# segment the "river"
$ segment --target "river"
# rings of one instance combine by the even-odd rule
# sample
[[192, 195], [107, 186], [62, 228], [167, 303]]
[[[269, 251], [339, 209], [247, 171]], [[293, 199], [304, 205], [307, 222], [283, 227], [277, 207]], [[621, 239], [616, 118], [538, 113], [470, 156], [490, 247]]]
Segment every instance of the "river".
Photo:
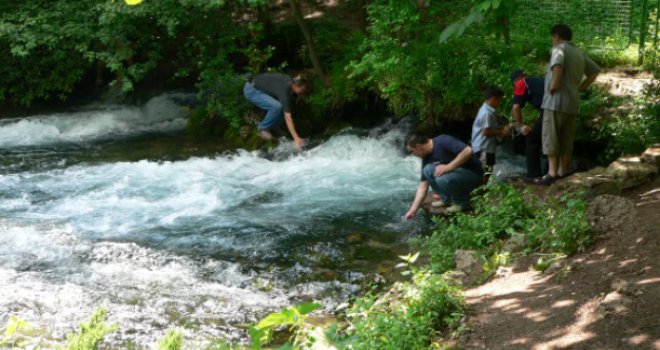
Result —
[[246, 338], [240, 324], [257, 320], [268, 313], [301, 302], [317, 300], [329, 311], [358, 291], [366, 275], [375, 272], [380, 264], [394, 264], [408, 238], [430, 229], [422, 215], [408, 222], [401, 221], [417, 184], [420, 160], [405, 153], [401, 143], [406, 131], [402, 123], [366, 130], [346, 130], [297, 154], [286, 141], [267, 151], [227, 151], [218, 146], [190, 143], [185, 134], [186, 114], [177, 99], [185, 96], [170, 94], [155, 97], [143, 106], [92, 105], [74, 110], [0, 121], [0, 319], [5, 325], [11, 316], [18, 316], [40, 331], [28, 342], [47, 348], [64, 341], [65, 336], [101, 306], [109, 310], [108, 322], [117, 325], [119, 330], [107, 340], [119, 347], [151, 348], [169, 327], [183, 331], [187, 343], [201, 346], [212, 339], [222, 338], [236, 341]]

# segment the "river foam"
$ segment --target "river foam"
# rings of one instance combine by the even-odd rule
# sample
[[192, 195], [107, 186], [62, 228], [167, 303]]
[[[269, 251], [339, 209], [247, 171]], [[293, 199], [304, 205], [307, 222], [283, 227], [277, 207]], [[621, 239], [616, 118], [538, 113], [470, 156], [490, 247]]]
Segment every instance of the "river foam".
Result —
[[[358, 290], [369, 250], [381, 259], [396, 259], [396, 253], [348, 244], [347, 236], [359, 233], [367, 240], [404, 240], [409, 235], [424, 228], [423, 220], [404, 223], [399, 219], [406, 209], [417, 182], [419, 160], [402, 152], [403, 129], [390, 126], [369, 131], [347, 130], [303, 152], [294, 153], [288, 141], [267, 152], [236, 151], [230, 154], [165, 161], [150, 160], [84, 163], [50, 169], [32, 168], [0, 175], [0, 294], [0, 322], [14, 315], [43, 330], [49, 340], [58, 341], [100, 306], [109, 308], [109, 322], [118, 324], [120, 332], [108, 339], [117, 344], [132, 344], [148, 349], [170, 327], [181, 328], [189, 341], [203, 342], [212, 338], [244, 339], [245, 333], [236, 325], [256, 320], [271, 311], [304, 301], [317, 300], [330, 309]], [[2, 138], [3, 147], [38, 147], [50, 141], [55, 157], [67, 158], [66, 144], [82, 136], [91, 143], [119, 135], [130, 137], [140, 132], [123, 125], [146, 116], [145, 107], [114, 110], [109, 117], [99, 112], [77, 115], [95, 121], [87, 128], [78, 123], [76, 116], [36, 117], [3, 123], [0, 129], [15, 136]], [[143, 133], [168, 130], [178, 123], [176, 113], [144, 123]], [[41, 133], [39, 137], [28, 139], [26, 135]], [[22, 132], [19, 125], [31, 126]]]
[[118, 105], [89, 106], [85, 110], [65, 113], [37, 115], [26, 118], [0, 120], [0, 148], [5, 148], [49, 145], [63, 143], [71, 143], [75, 144], [91, 142], [117, 137], [126, 137], [151, 132], [165, 132], [184, 129], [186, 120], [183, 108], [176, 103], [176, 99], [188, 94], [165, 94], [154, 98], [142, 107]]

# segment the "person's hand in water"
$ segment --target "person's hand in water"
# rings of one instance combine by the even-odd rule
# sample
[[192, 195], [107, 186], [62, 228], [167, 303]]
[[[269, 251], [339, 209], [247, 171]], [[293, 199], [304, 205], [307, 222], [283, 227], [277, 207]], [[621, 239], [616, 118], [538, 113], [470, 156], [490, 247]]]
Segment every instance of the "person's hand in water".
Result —
[[304, 145], [304, 141], [303, 139], [299, 137], [295, 137], [293, 141], [295, 146], [298, 151], [302, 150], [302, 148]]
[[416, 209], [415, 211], [409, 210], [403, 217], [406, 221], [411, 219], [415, 217], [416, 213]]

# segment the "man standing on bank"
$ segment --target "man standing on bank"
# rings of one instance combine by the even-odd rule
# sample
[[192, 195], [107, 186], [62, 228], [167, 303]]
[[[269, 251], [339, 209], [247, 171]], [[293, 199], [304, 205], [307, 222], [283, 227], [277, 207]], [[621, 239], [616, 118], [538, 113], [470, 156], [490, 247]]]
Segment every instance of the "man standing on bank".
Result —
[[445, 212], [452, 213], [470, 209], [470, 193], [481, 184], [484, 172], [481, 163], [473, 153], [471, 147], [452, 136], [443, 134], [431, 139], [424, 135], [415, 133], [408, 136], [405, 145], [408, 151], [422, 159], [422, 168], [420, 180], [413, 202], [409, 210], [404, 216], [406, 220], [414, 217], [426, 198], [430, 186], [435, 194], [439, 195], [443, 205], [436, 205], [436, 207], [449, 206]]
[[[525, 136], [526, 150], [525, 148], [527, 170], [526, 181], [530, 181], [543, 175], [541, 168], [542, 140], [543, 110], [541, 108], [544, 92], [544, 79], [540, 77], [527, 77], [522, 69], [517, 69], [512, 73], [511, 78], [514, 93], [512, 105], [512, 112], [515, 122], [515, 127]], [[538, 118], [532, 127], [525, 125], [522, 116], [522, 110], [528, 102], [540, 112]]]
[[307, 85], [305, 79], [300, 76], [293, 78], [287, 75], [279, 73], [264, 73], [255, 76], [251, 81], [246, 82], [243, 89], [243, 93], [246, 99], [267, 112], [265, 117], [258, 126], [257, 135], [266, 140], [272, 140], [273, 136], [271, 130], [279, 126], [285, 121], [296, 148], [299, 150], [303, 147], [303, 141], [297, 134], [291, 112], [291, 106], [293, 98], [293, 94], [300, 96], [304, 95]]
[[[559, 178], [567, 176], [572, 154], [576, 119], [579, 112], [579, 92], [585, 90], [593, 83], [600, 71], [600, 67], [571, 43], [572, 31], [566, 24], [557, 24], [551, 28], [551, 34], [553, 46], [545, 78], [545, 92], [542, 105], [544, 112], [542, 135], [542, 143], [543, 153], [547, 155], [549, 166], [548, 173], [542, 177], [535, 179], [534, 183], [542, 185], [550, 185]], [[586, 74], [586, 80], [582, 80]]]

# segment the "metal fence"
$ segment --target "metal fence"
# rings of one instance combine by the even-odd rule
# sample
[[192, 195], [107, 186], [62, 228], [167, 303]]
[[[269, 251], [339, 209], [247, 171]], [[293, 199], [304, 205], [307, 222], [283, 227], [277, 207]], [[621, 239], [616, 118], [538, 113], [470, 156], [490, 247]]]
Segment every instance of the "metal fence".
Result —
[[634, 7], [633, 0], [515, 0], [510, 15], [510, 26], [511, 40], [515, 41], [538, 42], [547, 42], [549, 37], [549, 30], [554, 24], [561, 23], [568, 24], [573, 30], [574, 41], [588, 47], [598, 47], [604, 49], [623, 50], [631, 43], [634, 27]]

